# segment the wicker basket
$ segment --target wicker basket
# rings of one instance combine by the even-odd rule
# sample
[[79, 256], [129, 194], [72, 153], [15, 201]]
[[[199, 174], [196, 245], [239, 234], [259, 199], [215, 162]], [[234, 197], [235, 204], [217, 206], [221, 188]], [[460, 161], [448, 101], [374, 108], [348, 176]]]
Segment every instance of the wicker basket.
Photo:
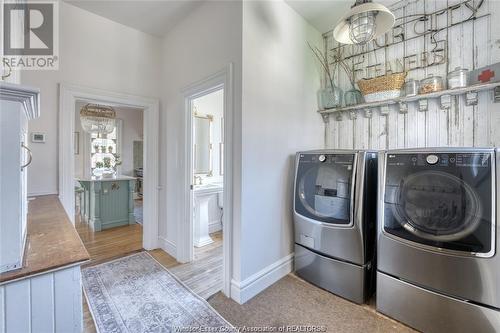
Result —
[[397, 73], [386, 75], [371, 79], [363, 79], [357, 82], [366, 102], [376, 102], [400, 97], [401, 93], [401, 89], [404, 84], [407, 73], [403, 72], [404, 73]]

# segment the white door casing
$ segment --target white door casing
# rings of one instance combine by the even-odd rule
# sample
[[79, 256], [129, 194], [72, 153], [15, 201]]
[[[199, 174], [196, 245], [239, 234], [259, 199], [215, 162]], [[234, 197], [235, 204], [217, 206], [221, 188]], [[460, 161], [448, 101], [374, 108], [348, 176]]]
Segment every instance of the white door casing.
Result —
[[[193, 195], [191, 187], [193, 178], [192, 147], [192, 100], [224, 88], [224, 136], [225, 140], [224, 153], [223, 196], [224, 207], [223, 224], [223, 293], [230, 298], [232, 271], [232, 238], [233, 216], [233, 145], [234, 93], [233, 64], [229, 63], [225, 68], [202, 80], [185, 87], [182, 91], [184, 99], [184, 114], [182, 127], [184, 143], [184, 174], [181, 182], [183, 190], [181, 218], [177, 222], [177, 262], [188, 262], [194, 260], [193, 239]], [[183, 221], [190, 223], [181, 223]]]

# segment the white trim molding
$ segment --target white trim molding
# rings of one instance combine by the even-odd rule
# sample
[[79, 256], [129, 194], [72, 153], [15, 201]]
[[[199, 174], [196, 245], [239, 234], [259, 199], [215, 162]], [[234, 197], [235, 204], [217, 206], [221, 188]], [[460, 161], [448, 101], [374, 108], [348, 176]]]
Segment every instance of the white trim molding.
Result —
[[74, 223], [75, 209], [74, 182], [74, 160], [73, 147], [75, 120], [75, 104], [78, 100], [104, 104], [117, 107], [131, 107], [144, 109], [144, 172], [145, 176], [144, 181], [144, 205], [143, 240], [143, 247], [148, 250], [158, 248], [158, 229], [159, 219], [158, 215], [159, 177], [159, 99], [143, 97], [64, 83], [60, 84], [59, 105], [59, 197], [62, 204], [71, 221]]
[[25, 112], [27, 119], [29, 120], [37, 118], [40, 116], [40, 89], [22, 85], [4, 82], [0, 82], [0, 94], [1, 100], [5, 100], [17, 102], [21, 103]]
[[222, 229], [222, 222], [219, 220], [214, 220], [216, 221], [209, 222], [208, 226], [209, 232], [209, 234], [223, 230]]
[[243, 304], [282, 278], [293, 271], [293, 262], [294, 254], [291, 253], [268, 266], [244, 280], [240, 282], [233, 280], [231, 282], [231, 298], [240, 304]]
[[176, 258], [177, 254], [177, 250], [176, 246], [173, 242], [169, 240], [164, 237], [160, 236], [159, 239], [159, 243], [160, 248], [173, 257]]

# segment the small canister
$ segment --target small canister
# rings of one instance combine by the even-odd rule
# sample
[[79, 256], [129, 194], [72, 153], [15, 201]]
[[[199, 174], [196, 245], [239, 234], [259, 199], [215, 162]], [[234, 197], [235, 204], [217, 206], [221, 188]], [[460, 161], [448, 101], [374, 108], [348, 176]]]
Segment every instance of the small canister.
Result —
[[445, 85], [441, 76], [435, 76], [431, 74], [426, 78], [421, 80], [420, 83], [420, 94], [424, 94], [436, 92], [441, 91], [445, 89]]
[[454, 70], [449, 73], [448, 74], [448, 88], [451, 89], [467, 87], [468, 85], [468, 71], [469, 70], [458, 67], [457, 66]]
[[405, 96], [409, 97], [417, 95], [419, 91], [419, 85], [420, 87], [419, 81], [417, 81], [413, 79], [410, 79], [405, 83], [404, 88], [404, 92]]

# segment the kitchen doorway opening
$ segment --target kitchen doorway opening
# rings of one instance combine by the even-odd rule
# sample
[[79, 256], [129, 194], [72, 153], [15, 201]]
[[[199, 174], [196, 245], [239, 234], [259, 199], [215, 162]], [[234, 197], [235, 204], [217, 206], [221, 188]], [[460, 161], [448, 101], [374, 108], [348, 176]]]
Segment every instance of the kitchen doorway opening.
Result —
[[[145, 199], [142, 206], [142, 234], [138, 237], [142, 247], [147, 250], [158, 248], [158, 208], [159, 168], [158, 152], [159, 140], [159, 100], [97, 89], [66, 84], [60, 84], [59, 121], [59, 198], [71, 220], [75, 225], [75, 181], [77, 177], [75, 170], [77, 144], [83, 137], [77, 138], [77, 118], [75, 113], [77, 106], [89, 104], [97, 104], [119, 109], [133, 110], [133, 112], [142, 112], [143, 131], [143, 140], [134, 140], [142, 142], [142, 172], [145, 177], [141, 179], [141, 191]], [[137, 190], [135, 181], [124, 180], [123, 185], [121, 180], [114, 179], [110, 180], [99, 184], [89, 184], [88, 193], [94, 192], [109, 198], [113, 192], [118, 194], [117, 200], [124, 205], [119, 205], [120, 211], [127, 209], [130, 221], [136, 222], [135, 202], [136, 196], [130, 193]], [[113, 161], [114, 155], [120, 147], [119, 140], [120, 133], [119, 125], [116, 130], [114, 139], [95, 138], [97, 148], [90, 144], [87, 149], [90, 155], [95, 158], [106, 157]], [[91, 177], [95, 168], [100, 167], [107, 169], [115, 167], [123, 173], [125, 165], [102, 165], [105, 161], [100, 161], [90, 159], [86, 176]], [[103, 212], [96, 205], [97, 200], [94, 196], [94, 212], [86, 211], [95, 216], [94, 222], [103, 218]], [[113, 219], [117, 211], [111, 210], [106, 212], [106, 218], [111, 224], [120, 219]], [[121, 196], [133, 200], [132, 204], [126, 202]], [[128, 168], [134, 169], [132, 157]], [[136, 174], [127, 177], [136, 179]], [[111, 143], [117, 138], [116, 144]], [[91, 203], [92, 198], [86, 202]], [[128, 170], [133, 173], [136, 171]]]

